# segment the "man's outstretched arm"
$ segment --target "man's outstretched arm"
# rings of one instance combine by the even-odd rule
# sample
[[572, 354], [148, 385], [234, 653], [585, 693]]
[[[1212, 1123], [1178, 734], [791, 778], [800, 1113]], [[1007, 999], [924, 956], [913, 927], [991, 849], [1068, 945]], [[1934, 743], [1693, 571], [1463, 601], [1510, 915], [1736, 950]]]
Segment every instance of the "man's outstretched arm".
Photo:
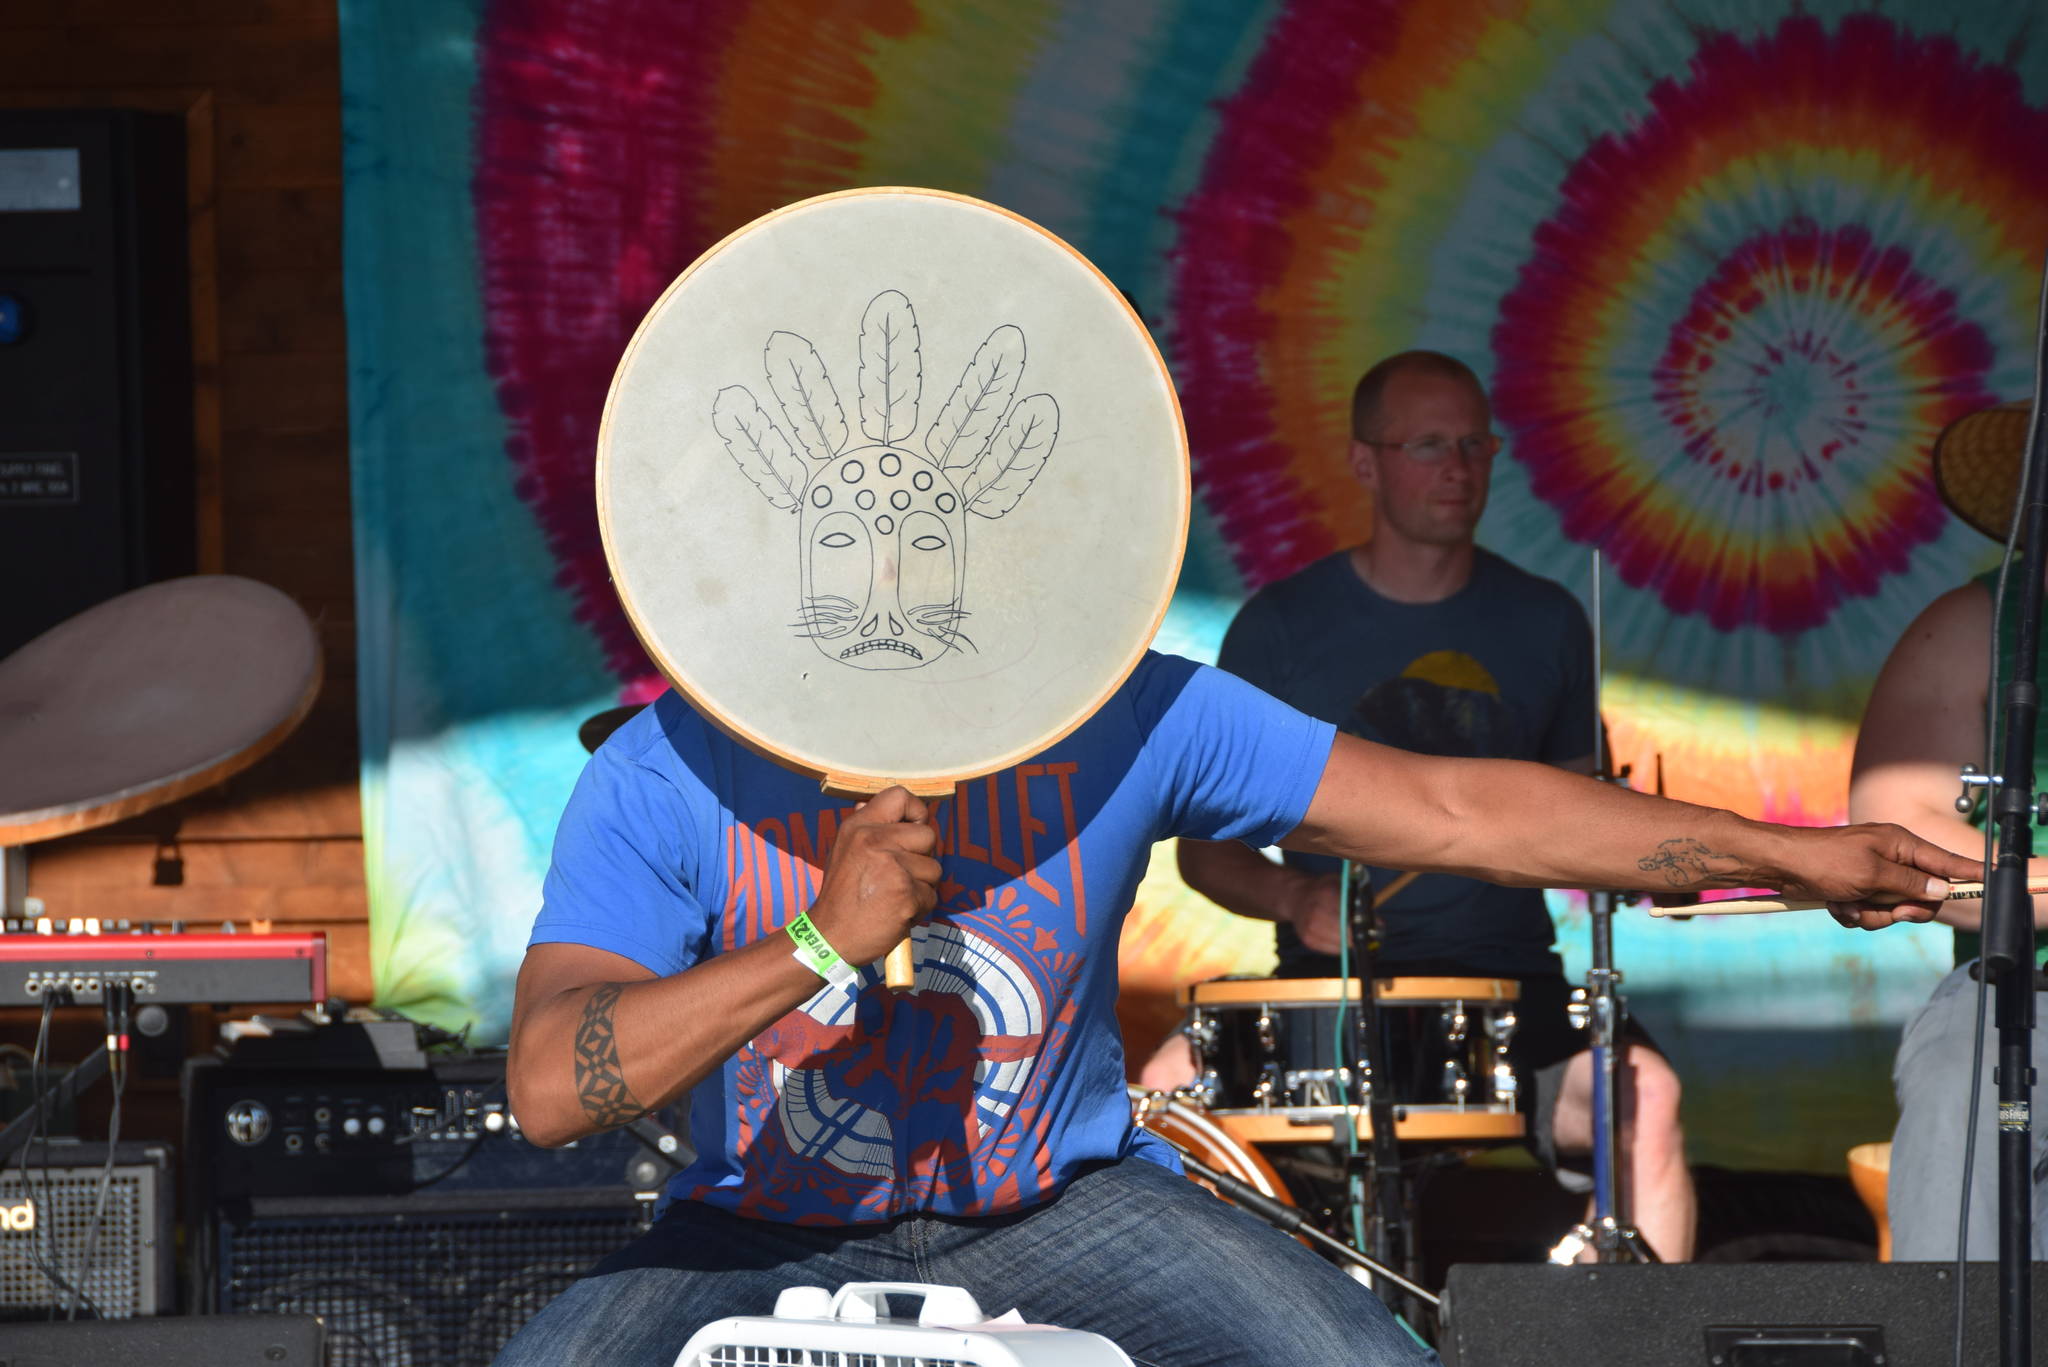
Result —
[[1401, 869], [1453, 873], [1511, 886], [1577, 887], [1674, 892], [1762, 886], [1830, 903], [1844, 923], [1871, 926], [1931, 918], [1949, 880], [1973, 878], [1979, 865], [1891, 825], [1801, 829], [1753, 821], [1728, 812], [1645, 795], [1534, 763], [1417, 755], [1339, 734], [1305, 818], [1283, 845]]

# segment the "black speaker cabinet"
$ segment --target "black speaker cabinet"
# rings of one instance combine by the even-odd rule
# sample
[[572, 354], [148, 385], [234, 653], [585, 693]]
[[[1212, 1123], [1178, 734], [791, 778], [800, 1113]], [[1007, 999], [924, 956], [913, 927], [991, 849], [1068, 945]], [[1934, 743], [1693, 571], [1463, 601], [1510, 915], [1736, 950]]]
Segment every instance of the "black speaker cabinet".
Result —
[[316, 1314], [327, 1323], [329, 1367], [486, 1367], [516, 1330], [588, 1268], [645, 1229], [648, 1200], [668, 1177], [668, 1167], [624, 1131], [598, 1135], [563, 1150], [540, 1149], [520, 1136], [504, 1105], [502, 1055], [481, 1055], [408, 1067], [237, 1066], [194, 1062], [186, 1077], [187, 1121], [200, 1229], [192, 1234], [192, 1280], [206, 1312]]
[[[1446, 1286], [1441, 1354], [1448, 1367], [1519, 1367], [1539, 1363], [1569, 1363], [1576, 1367], [1945, 1367], [1952, 1361], [1954, 1278], [1950, 1264], [1815, 1262], [1561, 1268], [1543, 1264], [1464, 1264], [1451, 1268]], [[1967, 1282], [1965, 1362], [1997, 1361], [1997, 1265], [1972, 1263]], [[2048, 1281], [2038, 1263], [2033, 1283], [2033, 1318], [2037, 1328], [2048, 1327]]]
[[0, 1326], [0, 1367], [107, 1367], [111, 1364], [131, 1364], [135, 1367], [320, 1367], [325, 1330], [319, 1321], [309, 1316], [171, 1317], [115, 1322], [66, 1322]]
[[0, 578], [18, 589], [0, 597], [0, 657], [88, 606], [145, 583], [191, 571], [194, 557], [193, 412], [183, 119], [174, 116], [121, 110], [0, 110], [0, 396]]
[[125, 1143], [116, 1145], [109, 1170], [105, 1144], [53, 1141], [29, 1146], [0, 1169], [0, 1320], [32, 1320], [70, 1312], [70, 1287], [84, 1292], [79, 1316], [112, 1320], [166, 1313], [175, 1308], [170, 1150], [161, 1144]]

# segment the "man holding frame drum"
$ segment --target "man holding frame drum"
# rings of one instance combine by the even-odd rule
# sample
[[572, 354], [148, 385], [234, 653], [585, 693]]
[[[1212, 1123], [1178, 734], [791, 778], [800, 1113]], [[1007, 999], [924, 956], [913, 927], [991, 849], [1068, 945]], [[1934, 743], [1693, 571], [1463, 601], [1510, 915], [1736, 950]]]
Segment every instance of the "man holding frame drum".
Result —
[[[1154, 842], [1175, 836], [1281, 845], [1369, 863], [1535, 886], [1773, 887], [1822, 898], [1862, 925], [1926, 919], [1947, 884], [1977, 866], [1893, 827], [1793, 830], [1627, 792], [1539, 764], [1416, 756], [1343, 735], [1214, 670], [1145, 650], [1177, 572], [1187, 510], [1185, 447], [1164, 366], [1116, 291], [1058, 239], [991, 206], [930, 191], [875, 189], [802, 202], [733, 234], [671, 286], [629, 346], [607, 405], [597, 479], [607, 552], [629, 616], [674, 689], [621, 729], [591, 760], [564, 815], [517, 996], [508, 1076], [514, 1113], [536, 1143], [565, 1144], [689, 1095], [697, 1161], [676, 1178], [658, 1224], [529, 1321], [500, 1361], [668, 1364], [696, 1327], [728, 1315], [765, 1313], [782, 1287], [882, 1280], [963, 1284], [982, 1304], [1105, 1335], [1146, 1364], [1390, 1363], [1431, 1361], [1356, 1281], [1176, 1175], [1172, 1150], [1132, 1124], [1114, 1007], [1118, 934]], [[908, 938], [914, 975], [901, 993], [885, 984], [878, 962]]]

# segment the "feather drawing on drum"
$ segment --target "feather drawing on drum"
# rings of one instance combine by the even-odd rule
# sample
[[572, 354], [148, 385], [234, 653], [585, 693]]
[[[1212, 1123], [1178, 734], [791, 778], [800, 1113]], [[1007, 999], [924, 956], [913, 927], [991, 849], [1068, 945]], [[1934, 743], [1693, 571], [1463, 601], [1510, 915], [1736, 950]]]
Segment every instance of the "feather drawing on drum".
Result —
[[956, 387], [914, 450], [923, 380], [919, 328], [910, 299], [893, 288], [876, 295], [863, 312], [858, 341], [858, 428], [851, 428], [828, 368], [810, 339], [782, 329], [769, 336], [763, 356], [767, 384], [794, 438], [786, 434], [747, 386], [734, 384], [717, 391], [712, 423], [739, 468], [776, 509], [797, 513], [802, 598], [792, 628], [828, 658], [866, 671], [916, 669], [954, 649], [976, 649], [964, 628], [968, 514], [995, 520], [1014, 509], [1050, 456], [1059, 431], [1059, 407], [1048, 393], [1016, 399], [1027, 359], [1025, 334], [1014, 324], [997, 325], [967, 363]]

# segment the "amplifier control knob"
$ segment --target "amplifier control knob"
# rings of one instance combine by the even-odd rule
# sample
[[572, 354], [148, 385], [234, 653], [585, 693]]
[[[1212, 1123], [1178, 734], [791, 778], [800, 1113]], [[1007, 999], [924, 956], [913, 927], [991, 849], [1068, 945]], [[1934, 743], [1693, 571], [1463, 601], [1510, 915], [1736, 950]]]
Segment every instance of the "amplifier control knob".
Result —
[[225, 1124], [229, 1137], [238, 1144], [249, 1146], [260, 1144], [270, 1134], [272, 1122], [269, 1111], [262, 1103], [245, 1099], [230, 1106], [225, 1114]]

